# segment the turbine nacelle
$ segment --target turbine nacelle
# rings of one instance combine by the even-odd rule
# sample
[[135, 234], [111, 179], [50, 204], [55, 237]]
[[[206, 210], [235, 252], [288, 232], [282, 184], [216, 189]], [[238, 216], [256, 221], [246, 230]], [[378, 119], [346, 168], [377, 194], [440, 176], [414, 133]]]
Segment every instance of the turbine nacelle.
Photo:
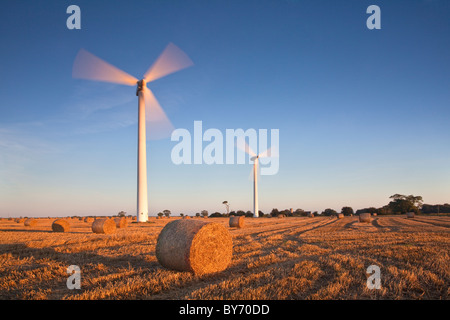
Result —
[[145, 79], [144, 79], [137, 81], [137, 85], [136, 96], [139, 96], [139, 92], [143, 91], [146, 87], [146, 83]]
[[259, 154], [258, 156], [254, 156], [249, 159], [252, 161], [254, 161], [259, 158]]

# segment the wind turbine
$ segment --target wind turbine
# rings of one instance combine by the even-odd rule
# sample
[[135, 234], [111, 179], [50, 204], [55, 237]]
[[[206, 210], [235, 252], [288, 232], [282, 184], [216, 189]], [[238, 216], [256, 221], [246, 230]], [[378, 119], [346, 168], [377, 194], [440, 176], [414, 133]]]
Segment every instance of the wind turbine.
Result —
[[250, 160], [253, 161], [253, 167], [252, 171], [253, 175], [253, 213], [254, 213], [253, 217], [259, 217], [259, 211], [258, 192], [258, 188], [259, 166], [259, 159], [267, 157], [270, 152], [270, 148], [265, 151], [258, 154], [255, 153], [250, 146], [246, 143], [244, 139], [238, 139], [237, 146], [251, 156]]
[[73, 78], [79, 78], [98, 81], [109, 82], [131, 86], [137, 85], [136, 94], [138, 97], [138, 153], [137, 176], [137, 222], [144, 222], [148, 220], [147, 177], [146, 144], [146, 119], [149, 123], [149, 137], [156, 139], [169, 136], [173, 130], [173, 126], [153, 94], [147, 86], [148, 83], [185, 68], [194, 64], [185, 53], [172, 43], [169, 44], [140, 80], [115, 67], [83, 49], [78, 52], [74, 62], [72, 74]]

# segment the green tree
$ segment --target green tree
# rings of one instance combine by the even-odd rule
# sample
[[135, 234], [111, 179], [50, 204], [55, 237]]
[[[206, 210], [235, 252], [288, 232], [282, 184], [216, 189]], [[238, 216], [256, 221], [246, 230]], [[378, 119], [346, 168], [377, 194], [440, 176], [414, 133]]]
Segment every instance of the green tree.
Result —
[[277, 217], [280, 212], [279, 211], [277, 208], [273, 208], [270, 214], [272, 217]]
[[121, 211], [116, 215], [119, 217], [125, 217], [126, 213], [127, 212]]
[[393, 200], [388, 204], [389, 209], [395, 214], [402, 214], [408, 212], [413, 212], [418, 213], [422, 207], [423, 201], [422, 197], [420, 196], [409, 195], [407, 196], [399, 194], [394, 194], [389, 198]]
[[322, 212], [323, 217], [324, 216], [337, 216], [337, 212], [334, 209], [328, 208], [326, 209]]
[[353, 208], [351, 207], [346, 206], [341, 209], [341, 213], [345, 215], [346, 216], [353, 215], [354, 213]]
[[170, 217], [171, 213], [171, 211], [167, 209], [165, 209], [164, 211], [163, 209], [163, 213], [168, 219]]
[[208, 215], [208, 211], [207, 210], [203, 210], [202, 209], [201, 214], [203, 217], [207, 217]]

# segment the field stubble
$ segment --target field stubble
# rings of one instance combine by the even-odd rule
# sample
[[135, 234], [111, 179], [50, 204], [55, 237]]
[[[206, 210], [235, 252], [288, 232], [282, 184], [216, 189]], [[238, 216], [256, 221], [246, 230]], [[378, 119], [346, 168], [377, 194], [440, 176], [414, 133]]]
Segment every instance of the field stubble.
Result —
[[[155, 254], [155, 249], [157, 238], [164, 225], [174, 219], [150, 219], [150, 223], [130, 224], [124, 229], [119, 229], [113, 234], [93, 234], [90, 223], [70, 219], [71, 232], [55, 233], [51, 231], [52, 219], [39, 219], [35, 227], [25, 227], [22, 223], [6, 220], [0, 220], [0, 299], [252, 299], [448, 299], [450, 293], [449, 248], [450, 217], [435, 217], [420, 216], [415, 219], [407, 219], [402, 216], [378, 216], [369, 223], [360, 223], [357, 216], [340, 219], [326, 217], [306, 218], [272, 218], [246, 219], [245, 229], [229, 228], [227, 218], [212, 218], [208, 221], [221, 223], [229, 229], [233, 239], [233, 258], [228, 268], [221, 273], [198, 276], [188, 272], [169, 271], [158, 264]], [[66, 271], [69, 265], [78, 265], [81, 270], [81, 289], [69, 290], [66, 285], [68, 275]], [[381, 289], [368, 290], [366, 283], [368, 276], [366, 269], [371, 265], [378, 265], [381, 271]]]

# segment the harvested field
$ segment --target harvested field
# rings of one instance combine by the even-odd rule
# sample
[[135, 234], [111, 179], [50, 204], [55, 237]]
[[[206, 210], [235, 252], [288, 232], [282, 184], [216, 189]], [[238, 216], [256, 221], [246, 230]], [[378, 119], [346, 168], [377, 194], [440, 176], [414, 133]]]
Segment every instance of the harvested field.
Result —
[[[34, 227], [26, 227], [13, 221], [2, 219], [0, 223], [0, 299], [252, 299], [441, 299], [448, 299], [450, 292], [450, 249], [450, 217], [438, 216], [417, 216], [413, 220], [402, 216], [377, 216], [369, 223], [360, 223], [357, 215], [340, 219], [324, 217], [306, 218], [268, 218], [246, 219], [245, 228], [229, 228], [229, 218], [212, 218], [207, 221], [223, 224], [231, 232], [233, 243], [233, 255], [230, 266], [224, 271], [216, 274], [200, 275], [166, 269], [159, 264], [155, 255], [155, 247], [159, 233], [166, 224], [178, 218], [164, 219], [150, 218], [148, 223], [129, 223], [126, 229], [117, 229], [114, 234], [94, 234], [89, 223], [72, 220], [69, 232], [55, 234], [50, 227], [54, 219], [38, 219]], [[70, 290], [66, 288], [67, 268], [71, 265], [78, 265], [81, 270], [81, 289]], [[378, 265], [381, 271], [381, 289], [368, 290], [366, 269], [371, 265]]]

